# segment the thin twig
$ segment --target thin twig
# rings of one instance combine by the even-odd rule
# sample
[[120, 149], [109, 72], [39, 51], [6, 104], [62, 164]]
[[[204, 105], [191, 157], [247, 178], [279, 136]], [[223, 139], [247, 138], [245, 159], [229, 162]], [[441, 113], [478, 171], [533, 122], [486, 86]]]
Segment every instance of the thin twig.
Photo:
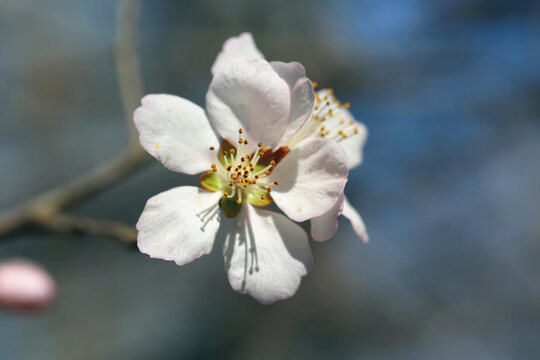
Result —
[[134, 243], [137, 237], [137, 233], [136, 229], [132, 227], [120, 222], [103, 220], [86, 217], [64, 214], [58, 214], [47, 221], [40, 224], [42, 226], [53, 231], [63, 233], [70, 233], [75, 232], [84, 233], [89, 235], [111, 237], [126, 243]]
[[125, 115], [127, 129], [129, 137], [129, 146], [140, 149], [138, 138], [138, 133], [132, 120], [132, 115], [134, 111], [139, 105], [143, 94], [143, 90], [137, 53], [138, 23], [142, 0], [119, 0], [117, 7], [117, 28], [115, 54], [116, 66], [119, 88], [122, 99]]
[[[121, 153], [107, 162], [72, 181], [55, 189], [50, 190], [12, 209], [0, 214], [0, 237], [30, 224], [38, 224], [57, 231], [65, 231], [70, 228], [79, 231], [116, 237], [121, 240], [128, 240], [133, 241], [133, 227], [131, 232], [123, 228], [119, 231], [118, 223], [113, 223], [102, 220], [94, 220], [68, 215], [61, 213], [67, 208], [100, 191], [130, 173], [143, 163], [147, 156], [138, 143], [136, 130], [132, 121], [132, 113], [138, 105], [143, 93], [136, 53], [137, 37], [137, 23], [142, 0], [120, 0], [118, 4], [118, 21], [116, 51], [116, 63], [119, 86], [121, 92], [129, 137], [129, 142]], [[107, 225], [114, 224], [113, 228], [106, 230]]]

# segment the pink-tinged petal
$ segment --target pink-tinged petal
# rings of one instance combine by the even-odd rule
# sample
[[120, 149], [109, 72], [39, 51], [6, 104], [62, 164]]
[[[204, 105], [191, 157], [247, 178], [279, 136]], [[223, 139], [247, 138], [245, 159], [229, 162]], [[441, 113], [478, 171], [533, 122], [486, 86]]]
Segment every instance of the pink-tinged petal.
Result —
[[222, 194], [218, 192], [211, 192], [204, 189], [190, 186], [184, 186], [171, 189], [161, 193], [149, 199], [143, 212], [137, 224], [138, 236], [138, 246], [141, 252], [149, 255], [153, 258], [158, 258], [175, 262], [179, 265], [183, 265], [211, 252], [220, 222], [220, 212], [218, 203]]
[[230, 61], [240, 57], [257, 58], [264, 59], [263, 55], [256, 46], [253, 38], [250, 33], [243, 33], [238, 36], [227, 39], [224, 44], [222, 50], [218, 55], [214, 63], [211, 68], [212, 75], [214, 75], [225, 67]]
[[349, 168], [352, 169], [360, 165], [363, 161], [363, 149], [366, 142], [368, 136], [368, 132], [367, 128], [363, 123], [356, 121], [351, 113], [347, 109], [343, 109], [343, 116], [346, 122], [353, 121], [355, 127], [358, 131], [358, 133], [348, 137], [339, 142], [347, 154], [348, 160]]
[[361, 217], [358, 213], [345, 197], [344, 202], [342, 215], [346, 217], [351, 223], [353, 229], [357, 236], [365, 243], [367, 243], [369, 239], [367, 232], [366, 227]]
[[19, 311], [34, 311], [43, 309], [51, 305], [55, 298], [56, 294], [56, 287], [54, 281], [44, 268], [34, 263], [23, 259], [15, 259], [0, 263], [0, 307], [10, 310]]
[[291, 297], [297, 291], [302, 277], [308, 273], [312, 265], [312, 254], [309, 245], [307, 235], [302, 228], [282, 215], [277, 213], [258, 209], [247, 204], [229, 229], [224, 246], [223, 254], [225, 259], [225, 265], [230, 284], [235, 291], [253, 296], [259, 303], [268, 304]]
[[289, 138], [297, 132], [299, 128], [303, 125], [312, 111], [315, 98], [313, 86], [312, 82], [306, 76], [304, 67], [300, 63], [296, 62], [287, 63], [281, 62], [270, 62], [275, 71], [286, 81], [290, 88], [291, 108], [290, 110], [288, 124], [282, 136], [282, 138], [278, 146], [284, 145]]
[[256, 148], [256, 143], [261, 142], [266, 146], [274, 146], [281, 136], [287, 124], [290, 107], [289, 89], [287, 84], [273, 69], [266, 60], [258, 59], [239, 58], [232, 61], [221, 71], [215, 75], [210, 85], [206, 98], [207, 113], [214, 128], [221, 136], [234, 144], [238, 141], [238, 131], [241, 127], [244, 131], [243, 137], [251, 142], [250, 149]]
[[291, 219], [299, 222], [323, 215], [335, 205], [343, 191], [348, 176], [347, 156], [339, 144], [331, 140], [315, 138], [307, 138], [294, 147], [277, 165], [268, 178], [269, 182], [278, 181], [279, 185], [274, 187], [271, 195], [278, 207]]
[[322, 215], [318, 217], [312, 218], [310, 222], [311, 226], [311, 235], [313, 240], [321, 242], [328, 240], [333, 237], [336, 233], [338, 229], [338, 216], [342, 213], [344, 204], [344, 194], [342, 194], [339, 199], [336, 203], [329, 211]]
[[216, 153], [209, 150], [210, 146], [218, 148], [219, 142], [206, 117], [204, 110], [197, 105], [185, 99], [173, 95], [159, 94], [145, 96], [142, 100], [142, 106], [137, 109], [134, 114], [134, 121], [139, 133], [139, 139], [143, 148], [170, 170], [190, 174], [196, 174], [208, 170], [211, 164], [217, 160]]

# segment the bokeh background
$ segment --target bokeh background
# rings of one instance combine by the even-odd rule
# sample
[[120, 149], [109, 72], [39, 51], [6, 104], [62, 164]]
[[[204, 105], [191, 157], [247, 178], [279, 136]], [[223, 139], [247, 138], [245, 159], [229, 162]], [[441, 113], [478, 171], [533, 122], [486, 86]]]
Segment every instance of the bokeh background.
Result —
[[[325, 243], [312, 243], [315, 266], [292, 299], [265, 307], [231, 290], [223, 269], [220, 238], [212, 254], [184, 267], [150, 258], [113, 240], [83, 235], [59, 235], [36, 229], [20, 231], [0, 241], [0, 259], [23, 255], [47, 266], [61, 287], [57, 304], [46, 313], [29, 317], [0, 312], [0, 359], [532, 359], [540, 357], [540, 5], [536, 1], [470, 0], [362, 0], [184, 1], [144, 1], [141, 16], [139, 50], [145, 93], [175, 93], [203, 105], [213, 60], [227, 37], [249, 30], [268, 59], [303, 62], [310, 78], [335, 89], [341, 100], [351, 102], [353, 112], [370, 130], [363, 166], [351, 173], [346, 193], [365, 219], [372, 241], [366, 246], [354, 237], [348, 223], [342, 220], [338, 236]], [[114, 66], [115, 1], [1, 0], [0, 11], [0, 211], [66, 181], [116, 155], [127, 140]], [[153, 160], [144, 169], [73, 209], [74, 213], [135, 223], [148, 197], [180, 184], [196, 184], [196, 179], [172, 173]]]

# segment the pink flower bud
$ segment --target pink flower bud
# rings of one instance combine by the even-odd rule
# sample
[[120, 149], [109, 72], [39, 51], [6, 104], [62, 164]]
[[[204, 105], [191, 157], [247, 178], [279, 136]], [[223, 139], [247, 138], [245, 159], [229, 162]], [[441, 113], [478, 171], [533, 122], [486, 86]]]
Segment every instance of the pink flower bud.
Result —
[[0, 263], [0, 308], [18, 311], [28, 311], [39, 310], [45, 308], [51, 304], [55, 298], [56, 290], [54, 281], [48, 273], [39, 265], [24, 259], [13, 259]]

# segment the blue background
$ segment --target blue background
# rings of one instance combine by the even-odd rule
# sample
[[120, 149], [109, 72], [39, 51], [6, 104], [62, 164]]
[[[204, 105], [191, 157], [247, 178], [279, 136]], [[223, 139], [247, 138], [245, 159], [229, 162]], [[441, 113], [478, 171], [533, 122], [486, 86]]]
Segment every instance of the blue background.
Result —
[[[153, 260], [112, 240], [82, 235], [58, 235], [31, 228], [1, 239], [0, 259], [22, 255], [44, 264], [59, 282], [59, 302], [48, 312], [30, 317], [0, 313], [0, 359], [215, 359], [337, 358], [350, 359], [537, 359], [540, 355], [540, 51], [540, 6], [533, 1], [441, 0], [292, 1], [276, 0], [266, 3], [243, 1], [195, 1], [146, 1], [142, 8], [139, 49], [145, 93], [175, 93], [203, 105], [212, 63], [226, 38], [250, 30], [267, 59], [302, 62], [311, 78], [324, 87], [333, 87], [341, 101], [351, 101], [353, 114], [370, 128], [363, 166], [351, 172], [346, 194], [365, 219], [371, 240], [367, 246], [355, 238], [347, 221], [341, 221], [338, 236], [324, 244], [313, 243], [314, 267], [292, 299], [265, 307], [231, 290], [223, 270], [222, 232], [213, 253], [181, 268], [165, 261]], [[114, 1], [4, 0], [0, 5], [0, 208], [4, 210], [91, 168], [120, 152], [127, 139], [114, 68], [115, 5]], [[198, 183], [196, 178], [171, 173], [154, 161], [138, 173], [73, 209], [74, 213], [135, 224], [148, 197], [177, 185]]]

